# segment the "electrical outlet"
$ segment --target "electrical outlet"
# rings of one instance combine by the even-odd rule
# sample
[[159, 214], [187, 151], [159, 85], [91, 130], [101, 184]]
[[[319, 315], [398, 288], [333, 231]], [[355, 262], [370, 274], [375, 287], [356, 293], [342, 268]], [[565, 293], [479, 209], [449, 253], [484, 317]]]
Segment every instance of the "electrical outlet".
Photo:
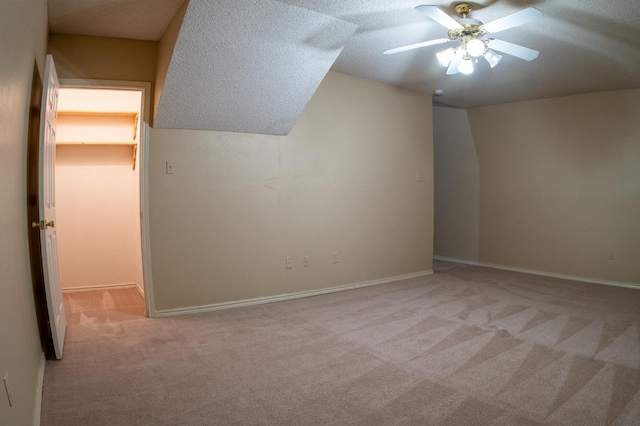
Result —
[[174, 174], [175, 172], [174, 162], [172, 161], [166, 161], [166, 174]]
[[338, 252], [333, 252], [333, 261], [334, 265], [335, 263], [339, 263], [339, 259]]
[[608, 256], [608, 260], [611, 261], [613, 261], [615, 258], [615, 251], [610, 251]]
[[304, 258], [303, 263], [304, 267], [309, 267], [310, 265], [310, 256], [304, 256]]
[[293, 267], [292, 257], [286, 257], [286, 269], [292, 269]]
[[8, 372], [6, 372], [3, 378], [5, 388], [9, 404], [9, 406], [13, 406], [13, 400], [12, 402], [13, 397], [9, 380]]
[[417, 171], [416, 177], [416, 181], [419, 182], [426, 182], [426, 175], [424, 173], [418, 172]]

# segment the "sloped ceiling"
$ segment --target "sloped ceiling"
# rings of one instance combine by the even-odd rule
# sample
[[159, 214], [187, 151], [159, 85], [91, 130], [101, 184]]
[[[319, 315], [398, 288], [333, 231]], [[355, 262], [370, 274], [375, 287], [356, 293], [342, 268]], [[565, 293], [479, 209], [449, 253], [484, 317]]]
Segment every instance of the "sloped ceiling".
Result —
[[200, 129], [283, 135], [288, 133], [348, 40], [356, 30], [357, 25], [320, 13], [272, 0], [250, 1], [197, 0], [189, 3], [175, 46], [156, 113], [154, 126], [158, 128]]
[[48, 0], [49, 32], [54, 33], [113, 37], [156, 41], [160, 39], [184, 0]]
[[[493, 70], [481, 61], [473, 74], [448, 76], [434, 56], [443, 46], [432, 46], [395, 55], [382, 55], [383, 50], [446, 36], [446, 30], [414, 8], [420, 4], [432, 4], [453, 15], [456, 1], [430, 0], [307, 0], [225, 1], [191, 0], [205, 16], [194, 16], [193, 23], [187, 22], [176, 51], [175, 75], [189, 76], [193, 94], [210, 85], [224, 88], [229, 96], [219, 105], [241, 118], [236, 121], [251, 121], [254, 115], [272, 115], [269, 124], [251, 127], [257, 131], [279, 132], [287, 128], [321, 78], [322, 69], [329, 69], [401, 87], [431, 96], [435, 89], [445, 89], [445, 96], [436, 99], [436, 104], [463, 108], [597, 91], [640, 88], [640, 8], [637, 0], [604, 1], [600, 0], [474, 0], [471, 17], [486, 23], [529, 6], [538, 8], [545, 15], [541, 21], [501, 32], [495, 37], [540, 51], [540, 56], [530, 63], [504, 54], [501, 63]], [[184, 0], [48, 0], [50, 32], [158, 40]], [[254, 96], [255, 86], [262, 86], [261, 102], [250, 102], [246, 109], [242, 104]], [[198, 58], [205, 47], [208, 51], [209, 65]], [[357, 29], [351, 37], [344, 22], [350, 23]], [[298, 87], [286, 92], [288, 78]], [[275, 10], [287, 11], [286, 19], [278, 15]], [[201, 43], [186, 37], [208, 40]], [[280, 104], [293, 103], [291, 109]]]

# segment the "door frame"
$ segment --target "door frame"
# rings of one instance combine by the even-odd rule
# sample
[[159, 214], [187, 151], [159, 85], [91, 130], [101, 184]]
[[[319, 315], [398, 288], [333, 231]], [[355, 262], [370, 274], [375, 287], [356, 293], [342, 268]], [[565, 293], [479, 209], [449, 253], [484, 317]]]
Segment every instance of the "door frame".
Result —
[[148, 317], [152, 318], [156, 317], [153, 289], [150, 244], [149, 234], [150, 227], [148, 213], [149, 209], [148, 190], [149, 175], [148, 170], [148, 160], [149, 154], [148, 145], [149, 123], [151, 115], [151, 83], [147, 82], [89, 79], [64, 79], [60, 80], [60, 88], [131, 90], [137, 90], [142, 91], [142, 107], [140, 125], [140, 137], [138, 150], [139, 166], [139, 177], [140, 221], [143, 283], [146, 313]]

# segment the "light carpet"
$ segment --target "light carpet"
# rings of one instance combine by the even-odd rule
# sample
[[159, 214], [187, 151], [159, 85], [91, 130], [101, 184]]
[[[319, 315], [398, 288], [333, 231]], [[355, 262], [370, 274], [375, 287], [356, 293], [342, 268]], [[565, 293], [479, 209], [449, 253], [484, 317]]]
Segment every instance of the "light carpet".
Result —
[[143, 300], [132, 290], [65, 294], [69, 326], [63, 360], [46, 363], [41, 425], [216, 425], [221, 424], [310, 425], [383, 425], [406, 424], [449, 425], [640, 425], [640, 290], [595, 285], [437, 261], [432, 276], [308, 298], [187, 316], [159, 319], [143, 318]]

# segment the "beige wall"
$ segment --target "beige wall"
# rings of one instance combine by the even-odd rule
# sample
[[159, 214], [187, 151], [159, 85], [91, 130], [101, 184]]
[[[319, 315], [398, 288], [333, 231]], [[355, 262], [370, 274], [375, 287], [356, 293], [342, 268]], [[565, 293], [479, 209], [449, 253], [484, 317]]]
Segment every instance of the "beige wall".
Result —
[[[64, 79], [89, 79], [127, 81], [155, 82], [156, 68], [157, 42], [104, 37], [50, 34], [47, 51], [53, 55], [56, 65], [59, 78]], [[154, 99], [152, 83], [151, 99]], [[153, 110], [149, 116], [153, 118]]]
[[[570, 96], [472, 109], [468, 113], [480, 164], [480, 260], [484, 262], [611, 281], [640, 283], [640, 119], [640, 89]], [[615, 260], [608, 260], [610, 251], [615, 251]]]
[[2, 236], [0, 240], [0, 378], [8, 371], [13, 392], [14, 406], [10, 408], [2, 384], [0, 388], [0, 425], [29, 425], [33, 423], [38, 374], [42, 355], [35, 312], [31, 279], [27, 233], [30, 228], [27, 219], [26, 180], [27, 135], [32, 74], [36, 60], [41, 77], [44, 68], [47, 34], [47, 2], [25, 1], [0, 2], [0, 115], [2, 122], [0, 129], [0, 229]]
[[94, 146], [57, 146], [56, 178], [58, 246], [60, 273], [63, 289], [136, 283], [141, 286], [137, 274], [141, 260], [138, 254], [140, 242], [138, 211], [138, 170], [132, 170], [132, 152], [130, 146]]
[[434, 186], [434, 255], [474, 261], [479, 260], [480, 175], [477, 154], [466, 110], [441, 107], [433, 107], [434, 143]]
[[[156, 309], [161, 310], [194, 306], [331, 287], [430, 270], [432, 266], [433, 186], [431, 99], [367, 80], [330, 72], [320, 86], [291, 133], [287, 137], [200, 131], [152, 130], [149, 143], [151, 245]], [[175, 162], [175, 174], [165, 174], [166, 160]], [[285, 269], [286, 256], [293, 256], [294, 269]], [[339, 252], [340, 263], [332, 264], [333, 251]], [[311, 267], [303, 267], [304, 255], [310, 255]], [[426, 176], [426, 182], [415, 181], [418, 171]]]

